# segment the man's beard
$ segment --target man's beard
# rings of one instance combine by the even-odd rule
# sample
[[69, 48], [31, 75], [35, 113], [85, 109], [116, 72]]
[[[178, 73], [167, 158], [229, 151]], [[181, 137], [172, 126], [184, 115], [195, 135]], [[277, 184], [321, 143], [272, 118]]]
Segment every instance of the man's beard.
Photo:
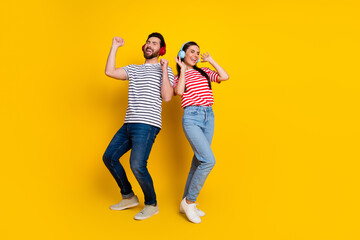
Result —
[[151, 55], [147, 55], [146, 53], [146, 49], [144, 49], [143, 54], [144, 54], [144, 58], [147, 59], [151, 59], [159, 56], [159, 51], [155, 52], [154, 51]]

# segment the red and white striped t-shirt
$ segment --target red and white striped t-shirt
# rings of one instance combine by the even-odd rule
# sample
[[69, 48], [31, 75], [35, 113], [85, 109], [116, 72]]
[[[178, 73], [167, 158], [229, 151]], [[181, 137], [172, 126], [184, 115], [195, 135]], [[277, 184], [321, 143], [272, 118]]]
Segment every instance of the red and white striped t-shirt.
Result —
[[[212, 106], [214, 102], [213, 93], [209, 86], [207, 79], [196, 70], [194, 69], [190, 69], [185, 72], [185, 80], [186, 92], [183, 93], [181, 101], [181, 107], [184, 108], [188, 106], [194, 105], [201, 106]], [[202, 68], [201, 69], [209, 76], [211, 82], [217, 82], [218, 73], [208, 68]], [[178, 76], [174, 76], [174, 82], [173, 87], [176, 87], [178, 82]]]

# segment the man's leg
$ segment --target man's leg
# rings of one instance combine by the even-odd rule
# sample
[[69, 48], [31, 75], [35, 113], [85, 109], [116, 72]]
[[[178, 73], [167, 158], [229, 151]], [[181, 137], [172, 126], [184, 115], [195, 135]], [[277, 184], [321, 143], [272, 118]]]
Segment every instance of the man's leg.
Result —
[[116, 181], [121, 191], [122, 196], [124, 199], [132, 197], [134, 194], [132, 190], [131, 184], [129, 182], [123, 167], [118, 159], [131, 148], [131, 142], [127, 135], [127, 124], [124, 124], [115, 135], [111, 141], [105, 152], [103, 156], [103, 160], [106, 166]]
[[131, 124], [130, 129], [130, 135], [132, 143], [132, 149], [130, 159], [130, 165], [133, 172], [139, 184], [143, 191], [145, 198], [145, 205], [156, 205], [156, 196], [154, 188], [152, 179], [148, 171], [147, 166], [147, 161], [153, 144], [156, 137], [160, 130], [159, 128], [146, 124], [135, 124]]

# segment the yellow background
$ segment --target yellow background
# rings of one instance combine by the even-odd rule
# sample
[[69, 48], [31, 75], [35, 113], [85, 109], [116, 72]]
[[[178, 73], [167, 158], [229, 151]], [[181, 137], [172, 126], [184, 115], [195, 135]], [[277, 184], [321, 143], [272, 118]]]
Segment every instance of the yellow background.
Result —
[[[9, 1], [1, 4], [0, 72], [1, 124], [1, 239], [194, 239], [199, 238], [230, 239], [359, 239], [359, 145], [360, 141], [359, 112], [359, 54], [359, 1], [327, 1], [323, 0], [303, 1], [237, 1], [233, 0], [172, 2], [166, 1], [38, 1]], [[136, 208], [121, 212], [109, 211], [108, 206], [120, 200], [118, 188], [102, 161], [102, 155], [112, 137], [123, 122], [127, 104], [127, 83], [105, 77], [104, 70], [113, 36], [122, 36], [126, 45], [117, 52], [117, 67], [144, 63], [141, 48], [148, 34], [154, 31], [162, 32], [167, 44], [167, 58], [175, 72], [174, 58], [183, 42], [191, 40], [198, 42], [202, 52], [209, 51], [213, 57], [230, 74], [230, 81], [214, 86], [216, 125], [213, 146], [217, 162], [198, 199], [200, 206], [207, 214], [200, 225], [190, 224], [178, 211], [192, 153], [180, 126], [182, 113], [179, 96], [163, 106], [163, 128], [157, 138], [150, 157], [149, 166], [155, 185], [161, 213], [145, 221], [133, 221], [133, 216], [143, 207], [143, 195], [129, 168], [127, 153], [122, 160], [135, 190], [142, 204]]]

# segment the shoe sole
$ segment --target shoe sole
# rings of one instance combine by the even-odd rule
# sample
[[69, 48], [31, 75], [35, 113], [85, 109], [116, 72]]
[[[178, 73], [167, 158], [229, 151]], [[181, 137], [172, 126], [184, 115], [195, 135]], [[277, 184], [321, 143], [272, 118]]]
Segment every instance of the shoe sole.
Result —
[[[182, 214], [185, 214], [185, 212], [182, 206], [180, 204], [180, 211], [178, 211]], [[205, 216], [205, 212], [204, 214], [199, 214], [199, 212], [197, 212], [198, 216], [200, 217], [204, 217]]]
[[138, 205], [139, 205], [139, 203], [135, 203], [130, 205], [129, 205], [125, 207], [119, 208], [115, 208], [110, 206], [110, 209], [113, 210], [120, 211], [118, 210], [123, 210], [134, 207]]
[[149, 218], [159, 213], [159, 211], [155, 212], [153, 215], [146, 217], [135, 217], [134, 215], [134, 219], [137, 220], [144, 220]]

